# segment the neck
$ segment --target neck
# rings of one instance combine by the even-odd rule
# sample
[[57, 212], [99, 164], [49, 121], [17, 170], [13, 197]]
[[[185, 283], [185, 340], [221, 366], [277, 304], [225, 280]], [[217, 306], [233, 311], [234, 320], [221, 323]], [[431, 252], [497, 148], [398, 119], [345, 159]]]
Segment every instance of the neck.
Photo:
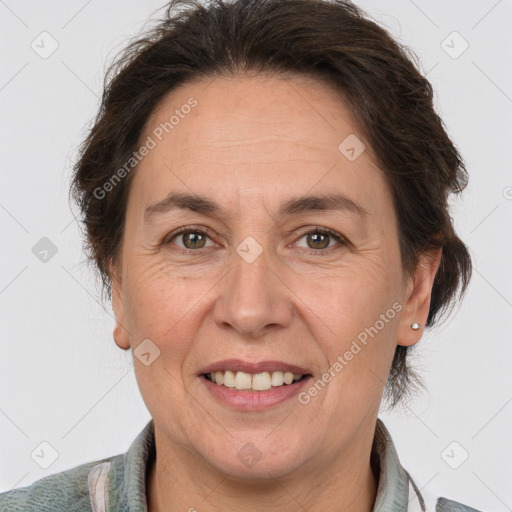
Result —
[[265, 511], [272, 512], [296, 512], [297, 508], [311, 512], [372, 512], [378, 488], [379, 470], [374, 458], [370, 459], [373, 435], [365, 444], [364, 456], [359, 448], [353, 454], [341, 454], [330, 463], [320, 467], [304, 464], [298, 473], [279, 478], [270, 477], [264, 481], [254, 482], [241, 481], [232, 475], [220, 473], [210, 466], [200, 457], [195, 456], [187, 449], [162, 450], [155, 431], [156, 451], [157, 455], [155, 459], [148, 461], [147, 492], [148, 512], [175, 512], [180, 511], [199, 512], [217, 512], [221, 510], [243, 510], [249, 512]]

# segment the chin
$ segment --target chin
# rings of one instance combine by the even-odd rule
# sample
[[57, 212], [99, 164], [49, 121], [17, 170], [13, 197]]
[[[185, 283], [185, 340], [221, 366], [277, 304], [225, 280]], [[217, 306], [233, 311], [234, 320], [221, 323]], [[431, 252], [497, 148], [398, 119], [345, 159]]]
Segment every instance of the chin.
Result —
[[229, 475], [231, 480], [256, 483], [263, 483], [275, 478], [281, 478], [299, 469], [306, 462], [305, 449], [298, 440], [304, 436], [293, 436], [287, 435], [285, 439], [280, 435], [271, 440], [268, 431], [255, 434], [251, 433], [246, 435], [240, 434], [232, 438], [228, 436], [220, 440], [211, 439], [207, 451], [198, 451], [217, 471]]

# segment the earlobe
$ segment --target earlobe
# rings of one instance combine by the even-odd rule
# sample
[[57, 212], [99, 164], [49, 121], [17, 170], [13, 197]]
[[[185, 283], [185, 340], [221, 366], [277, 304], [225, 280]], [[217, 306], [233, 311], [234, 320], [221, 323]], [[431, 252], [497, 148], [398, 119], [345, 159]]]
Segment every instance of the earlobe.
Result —
[[122, 289], [122, 279], [117, 269], [109, 262], [109, 273], [111, 286], [112, 306], [116, 322], [116, 326], [113, 332], [113, 337], [115, 342], [118, 347], [124, 350], [130, 349], [130, 339], [128, 331], [125, 327], [126, 323], [125, 304]]
[[413, 273], [410, 277], [408, 282], [405, 296], [398, 334], [397, 345], [410, 346], [418, 342], [422, 336], [427, 322], [430, 306], [432, 292], [435, 276], [441, 263], [442, 249], [440, 248], [431, 253], [420, 255], [417, 266]]
[[113, 338], [115, 342], [118, 347], [124, 350], [128, 350], [130, 347], [129, 338], [130, 337], [126, 336], [126, 333], [122, 328], [117, 325], [115, 326], [113, 333]]

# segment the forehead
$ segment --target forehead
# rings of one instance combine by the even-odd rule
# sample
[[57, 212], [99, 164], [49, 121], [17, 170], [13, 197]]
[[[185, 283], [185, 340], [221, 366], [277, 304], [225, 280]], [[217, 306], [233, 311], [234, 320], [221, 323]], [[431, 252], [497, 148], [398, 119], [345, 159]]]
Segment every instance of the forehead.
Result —
[[[299, 143], [311, 150], [337, 152], [337, 141], [341, 135], [356, 131], [355, 124], [339, 93], [325, 83], [298, 75], [268, 76], [242, 75], [234, 77], [221, 76], [185, 84], [172, 91], [160, 101], [146, 124], [144, 135], [163, 128], [162, 136], [171, 135], [177, 149], [185, 151], [202, 147], [206, 150], [221, 152], [228, 150], [233, 154], [233, 148], [243, 146], [245, 151], [255, 147], [254, 156], [258, 157], [258, 144], [268, 146], [267, 141], [275, 141], [276, 153], [281, 154], [289, 150], [296, 150]], [[195, 106], [189, 109], [186, 104], [194, 102]]]
[[302, 76], [239, 76], [210, 78], [185, 84], [172, 91], [162, 99], [148, 119], [140, 141], [153, 140], [154, 146], [138, 165], [132, 186], [146, 203], [160, 199], [176, 187], [178, 191], [208, 194], [222, 187], [226, 199], [232, 193], [268, 196], [292, 190], [294, 195], [312, 190], [325, 193], [341, 187], [341, 192], [359, 196], [370, 196], [385, 185], [382, 173], [374, 163], [368, 147], [355, 159], [350, 159], [339, 148], [346, 140], [359, 142], [358, 152], [363, 146], [362, 137], [350, 111], [337, 91], [325, 83]]

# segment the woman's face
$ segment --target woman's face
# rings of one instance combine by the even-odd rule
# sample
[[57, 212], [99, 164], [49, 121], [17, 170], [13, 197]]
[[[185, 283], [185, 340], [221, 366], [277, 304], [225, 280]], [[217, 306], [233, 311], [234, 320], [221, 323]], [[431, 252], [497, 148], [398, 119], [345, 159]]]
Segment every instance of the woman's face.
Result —
[[[136, 169], [129, 196], [120, 266], [113, 280], [113, 305], [121, 331], [118, 346], [133, 349], [135, 370], [141, 393], [155, 424], [160, 451], [193, 457], [199, 465], [243, 479], [276, 477], [335, 466], [340, 461], [356, 461], [372, 441], [379, 404], [397, 343], [410, 346], [422, 336], [410, 328], [411, 322], [425, 324], [435, 263], [421, 265], [415, 275], [405, 276], [401, 267], [396, 218], [390, 192], [381, 170], [376, 167], [347, 108], [332, 89], [323, 84], [297, 77], [290, 79], [241, 76], [189, 83], [171, 92], [154, 111], [139, 142], [149, 148]], [[279, 384], [289, 377], [285, 372], [306, 377], [291, 384]]]

